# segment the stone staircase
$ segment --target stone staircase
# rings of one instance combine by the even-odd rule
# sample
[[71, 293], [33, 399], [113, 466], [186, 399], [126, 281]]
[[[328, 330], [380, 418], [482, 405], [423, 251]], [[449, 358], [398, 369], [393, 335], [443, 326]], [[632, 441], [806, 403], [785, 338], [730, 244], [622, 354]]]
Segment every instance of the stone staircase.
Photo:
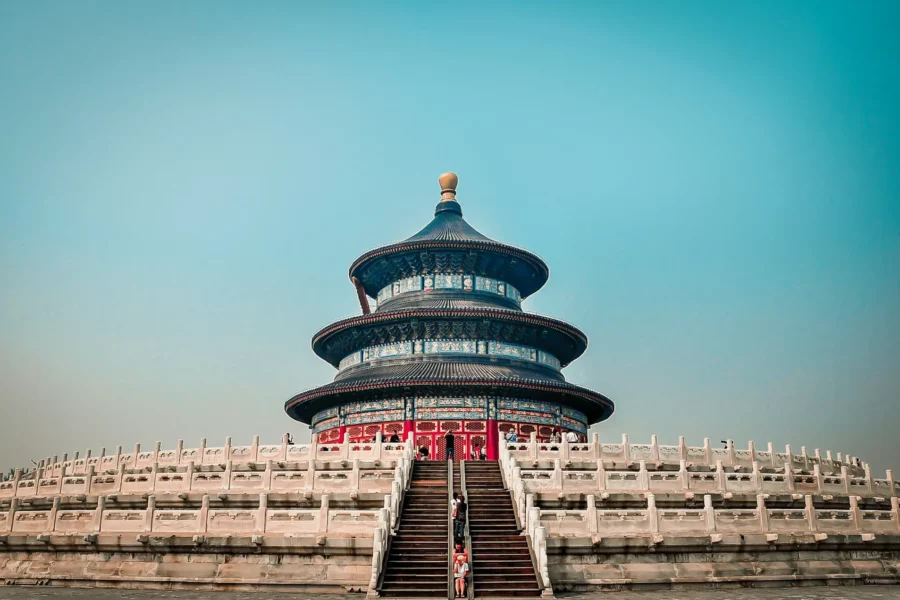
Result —
[[381, 597], [448, 598], [449, 566], [448, 546], [451, 534], [448, 525], [449, 512], [448, 487], [448, 463], [444, 461], [415, 461], [413, 468], [410, 485], [405, 495], [397, 533], [391, 540], [387, 562], [381, 585], [378, 590]]
[[475, 598], [502, 597], [534, 597], [543, 594], [537, 578], [526, 538], [521, 535], [516, 523], [513, 503], [509, 493], [505, 488], [499, 464], [495, 461], [466, 461], [464, 465], [466, 490], [469, 500], [469, 527], [471, 538], [472, 584]]

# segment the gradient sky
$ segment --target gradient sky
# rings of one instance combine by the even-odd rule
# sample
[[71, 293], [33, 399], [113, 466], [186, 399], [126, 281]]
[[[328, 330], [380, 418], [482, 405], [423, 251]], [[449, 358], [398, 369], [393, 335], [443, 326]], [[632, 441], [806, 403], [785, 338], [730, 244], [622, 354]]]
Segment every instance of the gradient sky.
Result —
[[860, 456], [879, 470], [900, 467], [900, 72], [900, 2], [450, 3], [0, 2], [0, 397], [3, 407], [0, 467], [22, 466], [44, 456], [106, 446], [199, 441], [247, 443], [255, 433], [272, 442], [289, 430], [308, 440], [308, 430], [285, 416], [282, 403], [295, 393], [330, 381], [334, 370], [310, 352], [310, 337], [329, 322], [360, 312], [345, 270], [362, 251], [412, 234], [429, 221], [439, 196], [436, 177], [449, 169], [460, 174], [459, 198], [468, 221], [490, 237], [532, 249], [551, 265], [550, 283], [524, 306], [577, 324], [592, 340], [585, 355], [565, 371], [567, 378], [612, 397], [617, 412], [597, 429], [605, 441], [629, 432], [634, 441], [713, 438], [827, 448]]

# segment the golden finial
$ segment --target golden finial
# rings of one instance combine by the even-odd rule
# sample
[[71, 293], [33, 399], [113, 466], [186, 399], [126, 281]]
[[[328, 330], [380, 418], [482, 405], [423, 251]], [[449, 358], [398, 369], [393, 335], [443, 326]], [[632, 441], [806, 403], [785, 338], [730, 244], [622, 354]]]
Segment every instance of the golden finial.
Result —
[[456, 201], [456, 190], [458, 183], [458, 177], [455, 173], [447, 172], [439, 176], [439, 181], [441, 188], [441, 201]]

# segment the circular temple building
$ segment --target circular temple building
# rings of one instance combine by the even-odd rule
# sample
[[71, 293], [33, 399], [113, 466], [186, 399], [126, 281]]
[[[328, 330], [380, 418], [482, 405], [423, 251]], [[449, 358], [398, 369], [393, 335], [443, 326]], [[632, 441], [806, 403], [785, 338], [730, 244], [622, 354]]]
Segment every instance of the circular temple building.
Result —
[[[567, 382], [561, 370], [584, 353], [588, 339], [579, 329], [563, 321], [522, 311], [522, 302], [545, 285], [550, 273], [544, 261], [532, 252], [486, 238], [465, 221], [456, 195], [457, 175], [448, 172], [440, 177], [441, 195], [433, 220], [411, 238], [366, 252], [351, 265], [349, 275], [357, 289], [363, 314], [333, 323], [314, 335], [312, 351], [338, 369], [334, 382], [299, 394], [286, 401], [285, 410], [292, 418], [311, 426], [320, 443], [342, 440], [347, 434], [352, 442], [370, 440], [380, 433], [385, 438], [414, 434], [417, 447], [427, 446], [431, 459], [445, 459], [444, 433], [454, 431], [456, 457], [465, 457], [484, 446], [488, 459], [497, 459], [499, 436], [514, 430], [519, 436], [548, 439], [557, 427], [563, 434], [571, 430], [584, 440], [589, 426], [608, 418], [615, 409], [611, 400], [596, 392]], [[368, 297], [377, 299], [376, 311], [370, 311]]]

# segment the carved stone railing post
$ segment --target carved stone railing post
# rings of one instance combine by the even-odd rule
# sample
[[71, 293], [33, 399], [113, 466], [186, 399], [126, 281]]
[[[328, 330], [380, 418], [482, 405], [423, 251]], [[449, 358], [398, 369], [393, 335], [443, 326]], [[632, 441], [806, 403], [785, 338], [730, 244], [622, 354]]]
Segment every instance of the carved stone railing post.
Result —
[[255, 518], [254, 530], [262, 535], [265, 531], [266, 525], [268, 493], [261, 493], [259, 496], [259, 504]]
[[591, 452], [591, 456], [596, 460], [600, 461], [602, 456], [602, 448], [599, 437], [599, 433], [592, 433]]
[[161, 443], [160, 441], [156, 441], [154, 447], [153, 463], [158, 463], [159, 459], [159, 455], [161, 450]]
[[154, 462], [151, 467], [150, 474], [150, 487], [151, 493], [155, 491], [156, 484], [159, 467], [157, 462]]
[[[223, 489], [230, 490], [231, 488], [233, 465], [232, 460], [228, 459], [225, 464], [225, 470], [223, 476]], [[229, 452], [226, 456], [230, 455]]]
[[849, 498], [850, 510], [854, 523], [854, 531], [861, 532], [863, 523], [861, 513], [859, 507], [858, 501], [858, 497], [854, 495], [850, 495]]
[[840, 468], [840, 475], [842, 480], [843, 494], [849, 494], [850, 482], [850, 473], [848, 468], [846, 465], [842, 464]]
[[755, 442], [751, 440], [748, 443], [748, 447], [749, 459], [752, 463], [756, 462], [756, 451]]
[[392, 489], [390, 498], [391, 506], [390, 504], [391, 514], [390, 527], [391, 531], [395, 531], [397, 527], [397, 523], [399, 515], [399, 506], [401, 494], [401, 490], [400, 483], [395, 480], [392, 484]]
[[123, 487], [125, 471], [125, 464], [119, 464], [116, 476], [115, 475], [116, 482], [115, 492], [120, 493], [123, 491]]
[[184, 491], [186, 492], [190, 491], [192, 487], [194, 468], [194, 464], [193, 459], [187, 463]]
[[358, 490], [360, 486], [360, 464], [359, 459], [355, 458], [352, 461], [351, 475], [350, 484], [351, 489]]
[[[535, 508], [534, 503], [534, 493], [530, 493], [524, 495], [524, 511], [520, 508], [519, 512], [521, 517], [524, 522], [526, 516], [530, 516], [532, 513], [532, 509]], [[520, 494], [517, 504], [522, 504], [522, 499]], [[529, 527], [531, 526], [530, 519], [525, 523]], [[530, 528], [527, 532], [531, 533]]]
[[793, 466], [794, 457], [792, 452], [792, 448], [790, 444], [785, 445], [785, 464]]
[[773, 442], [768, 442], [767, 447], [767, 451], [769, 455], [770, 459], [770, 467], [775, 468], [776, 466], [776, 460], [774, 446]]
[[[803, 464], [803, 470], [808, 471], [810, 470], [809, 467], [810, 460], [808, 455], [806, 446], [801, 446], [801, 457]], [[793, 463], [792, 466], [793, 468]]]
[[350, 438], [349, 433], [345, 432], [340, 448], [339, 454], [338, 458], [346, 460], [349, 456]]
[[321, 496], [321, 501], [319, 517], [319, 533], [324, 534], [328, 532], [329, 518], [329, 510], [330, 498], [329, 494], [325, 493]]
[[383, 555], [382, 548], [384, 544], [384, 532], [379, 528], [374, 529], [372, 563], [371, 574], [367, 592], [367, 598], [378, 598], [377, 587], [377, 583], [380, 572]]
[[727, 491], [727, 483], [724, 471], [723, 464], [721, 460], [715, 460], [716, 476], [716, 483], [717, 489], [723, 492]]
[[622, 447], [624, 459], [626, 463], [631, 462], [631, 458], [630, 445], [628, 439], [628, 434], [622, 434]]
[[714, 533], [716, 529], [715, 509], [713, 508], [711, 495], [707, 494], [703, 496], [704, 502], [704, 509], [706, 529], [708, 533]]
[[597, 513], [595, 496], [591, 494], [586, 495], [587, 501], [587, 524], [589, 533], [593, 535], [598, 533], [598, 515]]
[[870, 467], [867, 464], [864, 469], [866, 484], [866, 490], [868, 494], [872, 494], [874, 491], [874, 483]]
[[645, 491], [650, 489], [649, 480], [649, 473], [648, 473], [645, 460], [639, 460], [639, 469], [638, 480], [640, 489]]
[[897, 493], [895, 490], [895, 485], [893, 471], [889, 468], [886, 472], [886, 477], [887, 483], [889, 487], [890, 492], [889, 497], [896, 497]]
[[[19, 490], [19, 484], [22, 477], [22, 473], [21, 469], [17, 469], [14, 471], [13, 482], [13, 496], [17, 495]], [[39, 474], [35, 473], [35, 477]], [[37, 471], [41, 470], [38, 467]]]
[[760, 464], [754, 460], [752, 464], [752, 480], [754, 489], [759, 490], [761, 489], [762, 481], [760, 470]]
[[526, 533], [529, 535], [534, 536], [534, 532], [540, 525], [540, 518], [541, 508], [534, 507], [528, 512], [527, 517], [527, 522]]
[[688, 451], [684, 436], [679, 436], [678, 441], [678, 452], [679, 460], [683, 463], [687, 460], [688, 456]]
[[[273, 471], [273, 462], [271, 459], [267, 459], [265, 465], [265, 469], [263, 477], [263, 488], [267, 490], [272, 489]], [[309, 489], [313, 489], [314, 483], [314, 476], [308, 483]]]
[[[554, 467], [552, 479], [552, 487], [556, 489], [563, 490], [563, 482], [561, 460], [558, 458], [554, 460]], [[521, 469], [517, 466], [514, 470], [514, 478], [521, 478]]]
[[804, 497], [805, 503], [805, 511], [807, 515], [807, 519], [810, 532], [818, 532], [817, 523], [817, 518], [812, 496], [807, 495]]
[[95, 473], [95, 468], [93, 464], [87, 467], [87, 472], [85, 478], [85, 482], [83, 490], [84, 495], [90, 494], [92, 485], [92, 481]]
[[605, 466], [602, 459], [598, 459], [597, 462], [596, 479], [597, 477], [597, 489], [604, 492], [607, 488], [607, 480], [606, 475]]
[[[892, 519], [894, 523], [894, 526], [897, 532], [900, 532], [900, 498], [896, 497], [891, 497], [891, 505]], [[11, 523], [11, 516], [10, 521]]]
[[18, 506], [19, 500], [18, 498], [12, 498], [10, 504], [7, 515], [7, 518], [2, 530], [0, 531], [7, 532], [11, 532], [13, 525]]
[[687, 464], [685, 459], [681, 459], [679, 462], [679, 477], [682, 491], [688, 491], [690, 486], [690, 481], [689, 474], [687, 468]]
[[56, 527], [57, 516], [59, 509], [61, 499], [59, 497], [55, 497], [53, 500], [51, 509], [48, 521], [48, 532], [55, 531]]
[[[308, 461], [307, 466], [305, 489], [309, 490], [313, 490], [315, 486], [316, 461], [313, 454]], [[272, 462], [271, 461], [267, 461], [267, 470]]]
[[258, 461], [258, 454], [259, 442], [260, 438], [259, 435], [254, 435], [252, 441], [250, 456], [250, 462], [254, 463]]
[[529, 456], [532, 460], [536, 460], [538, 456], [538, 448], [536, 436], [536, 432], [531, 432], [528, 443], [529, 451]]
[[659, 453], [658, 436], [654, 434], [651, 435], [650, 452], [650, 460], [654, 462], [659, 462]]
[[139, 457], [141, 450], [141, 443], [135, 443], [134, 450], [131, 461], [132, 466], [136, 468], [138, 463]]
[[176, 465], [182, 465], [182, 459], [184, 443], [184, 439], [179, 439], [176, 445]]
[[289, 438], [289, 433], [283, 434], [280, 446], [279, 456], [274, 458], [283, 461], [287, 459], [287, 450]]
[[757, 508], [760, 530], [763, 535], [769, 531], [768, 512], [765, 504], [766, 494], [757, 494]]
[[154, 516], [156, 499], [154, 495], [150, 495], [148, 499], [148, 505], [145, 514], [143, 526], [143, 531], [148, 532], [152, 531], [152, 524]]
[[537, 527], [532, 536], [533, 544], [539, 571], [541, 576], [542, 584], [545, 588], [542, 595], [552, 595], [552, 588], [549, 576], [548, 568], [547, 549], [547, 543], [546, 545], [547, 535], [546, 528], [542, 527]]
[[655, 500], [655, 495], [651, 493], [647, 493], [647, 508], [648, 520], [651, 533], [659, 533], [659, 515]]
[[815, 483], [817, 492], [822, 493], [823, 489], [824, 482], [820, 464], [815, 464], [813, 467], [813, 476]]
[[231, 455], [232, 447], [232, 437], [228, 436], [225, 440], [225, 444], [223, 450], [223, 460], [228, 461], [232, 459]]
[[375, 435], [374, 456], [374, 460], [380, 460], [382, 456], [383, 435], [381, 431], [377, 431]]
[[97, 502], [97, 506], [92, 517], [92, 523], [91, 528], [92, 532], [99, 533], [101, 529], [102, 518], [102, 514], [105, 507], [105, 496], [99, 495]]
[[201, 507], [199, 515], [199, 532], [204, 533], [207, 531], [208, 527], [209, 499], [209, 494], [203, 494], [201, 502]]
[[704, 464], [708, 465], [712, 464], [712, 451], [710, 442], [710, 438], [706, 437], [704, 440], [703, 448], [704, 454]]
[[784, 472], [785, 484], [788, 492], [793, 492], [795, 488], [794, 481], [793, 467], [790, 462], [786, 462], [784, 466]]

